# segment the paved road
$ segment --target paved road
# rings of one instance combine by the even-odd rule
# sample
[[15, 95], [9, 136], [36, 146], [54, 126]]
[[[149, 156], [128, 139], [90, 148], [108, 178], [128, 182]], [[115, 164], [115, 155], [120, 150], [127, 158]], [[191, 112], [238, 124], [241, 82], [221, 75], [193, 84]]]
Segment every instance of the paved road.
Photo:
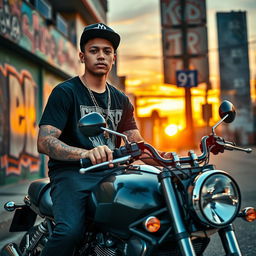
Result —
[[[250, 155], [242, 152], [232, 151], [227, 151], [223, 154], [212, 157], [212, 161], [218, 168], [229, 172], [235, 179], [238, 183], [240, 187], [242, 196], [242, 207], [249, 206], [256, 207], [256, 147]], [[244, 221], [240, 219], [237, 219], [234, 224], [239, 244], [243, 255], [246, 256], [256, 256], [256, 221], [253, 223], [249, 223]], [[217, 235], [214, 235], [210, 245], [206, 251], [205, 256], [217, 256], [224, 255], [224, 251], [221, 250], [222, 246], [220, 241]]]

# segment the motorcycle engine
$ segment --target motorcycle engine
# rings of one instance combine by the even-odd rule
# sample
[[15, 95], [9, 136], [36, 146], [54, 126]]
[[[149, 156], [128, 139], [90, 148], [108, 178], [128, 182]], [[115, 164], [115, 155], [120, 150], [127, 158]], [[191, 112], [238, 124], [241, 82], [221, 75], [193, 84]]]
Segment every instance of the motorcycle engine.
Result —
[[115, 248], [102, 247], [101, 245], [97, 244], [94, 249], [95, 255], [98, 256], [115, 256], [120, 255], [117, 251], [117, 249]]
[[94, 247], [92, 250], [94, 251], [94, 256], [117, 256], [121, 255], [121, 253], [119, 249], [117, 247], [115, 239], [109, 236], [103, 235], [102, 233], [98, 233], [96, 236], [96, 239]]

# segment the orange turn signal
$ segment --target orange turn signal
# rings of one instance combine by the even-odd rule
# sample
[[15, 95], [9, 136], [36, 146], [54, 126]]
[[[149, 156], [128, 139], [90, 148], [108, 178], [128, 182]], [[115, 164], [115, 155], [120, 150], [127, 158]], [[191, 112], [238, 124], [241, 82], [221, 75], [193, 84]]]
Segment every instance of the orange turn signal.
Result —
[[157, 232], [160, 228], [161, 224], [159, 219], [153, 216], [149, 217], [148, 217], [144, 223], [145, 229], [149, 232]]
[[249, 222], [254, 222], [252, 221], [256, 220], [256, 210], [252, 207], [246, 207], [248, 208], [244, 208], [242, 211], [242, 215], [243, 219]]

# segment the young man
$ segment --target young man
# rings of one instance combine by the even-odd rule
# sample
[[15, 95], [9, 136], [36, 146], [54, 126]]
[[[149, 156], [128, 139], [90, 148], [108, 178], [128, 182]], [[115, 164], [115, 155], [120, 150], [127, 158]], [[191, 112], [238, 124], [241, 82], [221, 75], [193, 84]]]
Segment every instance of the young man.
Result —
[[120, 145], [115, 136], [102, 134], [96, 137], [86, 137], [81, 134], [77, 126], [79, 119], [86, 114], [96, 111], [103, 115], [109, 128], [127, 135], [129, 141], [139, 141], [143, 140], [137, 128], [134, 118], [132, 105], [126, 95], [107, 83], [108, 75], [115, 61], [116, 56], [115, 52], [120, 42], [120, 36], [109, 27], [104, 24], [93, 24], [86, 27], [81, 35], [80, 44], [81, 51], [79, 57], [85, 68], [83, 75], [74, 77], [58, 85], [53, 89], [39, 124], [38, 147], [38, 152], [48, 155], [50, 159], [48, 164], [51, 187], [51, 195], [53, 203], [53, 212], [56, 225], [54, 231], [42, 253], [43, 256], [71, 256], [75, 247], [82, 240], [85, 229], [86, 201], [91, 189], [111, 170], [87, 173], [83, 175], [79, 173], [79, 166], [71, 161], [83, 158], [89, 158], [93, 164], [99, 163], [113, 159], [112, 150]]
[[77, 127], [78, 120], [86, 114], [97, 111], [103, 115], [110, 129], [125, 133], [130, 141], [140, 141], [142, 138], [137, 128], [133, 114], [133, 107], [126, 95], [107, 83], [108, 75], [115, 61], [116, 56], [115, 52], [120, 42], [120, 36], [109, 27], [104, 24], [93, 24], [86, 27], [81, 35], [80, 44], [81, 51], [79, 55], [81, 62], [84, 63], [84, 73], [81, 77], [76, 76], [56, 86], [53, 90], [50, 96], [39, 125], [40, 126], [38, 138], [38, 151], [49, 156], [49, 175], [51, 183], [51, 195], [53, 203], [53, 212], [56, 225], [53, 233], [41, 255], [54, 256], [71, 256], [76, 245], [82, 240], [85, 229], [86, 200], [91, 190], [106, 174], [110, 170], [83, 175], [79, 173], [79, 166], [72, 164], [72, 160], [78, 160], [82, 158], [89, 158], [93, 164], [100, 163], [108, 160], [112, 161], [112, 150], [120, 145], [113, 135], [105, 136], [103, 134], [96, 137], [87, 138], [81, 134]]

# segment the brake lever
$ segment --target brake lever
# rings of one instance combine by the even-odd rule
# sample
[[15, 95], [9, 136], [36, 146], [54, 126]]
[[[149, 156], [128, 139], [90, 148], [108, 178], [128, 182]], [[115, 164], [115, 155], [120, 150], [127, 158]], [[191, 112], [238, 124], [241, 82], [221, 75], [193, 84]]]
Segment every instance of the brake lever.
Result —
[[229, 145], [236, 146], [236, 143], [234, 142], [227, 141], [223, 139], [224, 143]]
[[112, 160], [113, 161], [108, 161], [104, 162], [94, 165], [91, 166], [86, 168], [80, 168], [79, 172], [82, 174], [87, 173], [85, 172], [91, 171], [95, 169], [101, 168], [109, 165], [110, 164], [124, 164], [129, 162], [129, 160], [133, 157], [130, 155], [122, 157]]
[[230, 144], [224, 143], [224, 148], [228, 150], [233, 150], [242, 151], [247, 153], [251, 153], [252, 151], [252, 149], [250, 148], [243, 148], [235, 146]]
[[252, 151], [252, 149], [250, 148], [243, 148], [236, 146], [237, 145], [233, 142], [225, 141], [224, 139], [220, 140], [219, 141], [217, 138], [216, 143], [219, 145], [224, 147], [224, 149], [232, 151], [233, 150], [242, 151], [247, 153], [251, 153]]

